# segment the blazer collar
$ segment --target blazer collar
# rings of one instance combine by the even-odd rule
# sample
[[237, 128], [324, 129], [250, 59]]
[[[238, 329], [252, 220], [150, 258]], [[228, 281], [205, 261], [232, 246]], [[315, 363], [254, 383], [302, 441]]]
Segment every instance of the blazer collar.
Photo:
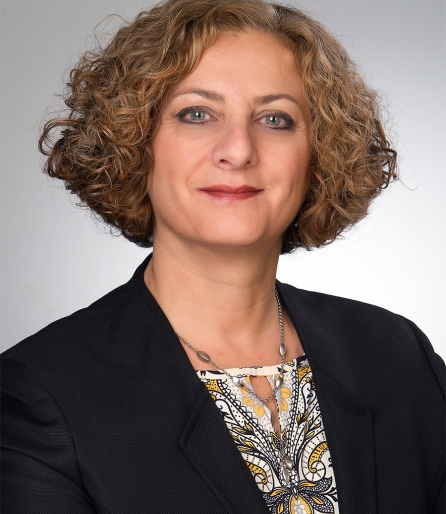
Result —
[[[372, 413], [367, 409], [343, 387], [338, 377], [327, 374], [325, 364], [341, 357], [335, 343], [339, 336], [335, 326], [325, 325], [316, 305], [311, 303], [311, 294], [276, 282], [285, 309], [296, 329], [311, 366], [333, 464], [338, 492], [339, 506], [341, 514], [372, 514], [376, 512], [376, 503]], [[150, 259], [150, 255], [136, 270], [131, 282], [138, 288], [159, 328], [158, 336], [152, 339], [152, 343], [161, 347], [155, 350], [159, 358], [164, 354], [164, 361], [169, 363], [162, 372], [180, 374], [183, 382], [189, 386], [182, 391], [185, 404], [184, 412], [189, 412], [179, 442], [181, 448], [227, 511], [231, 514], [252, 512], [268, 514], [268, 509], [260, 491], [227, 429], [223, 417], [193, 368], [186, 354], [166, 317], [145, 285], [143, 278], [144, 270]]]

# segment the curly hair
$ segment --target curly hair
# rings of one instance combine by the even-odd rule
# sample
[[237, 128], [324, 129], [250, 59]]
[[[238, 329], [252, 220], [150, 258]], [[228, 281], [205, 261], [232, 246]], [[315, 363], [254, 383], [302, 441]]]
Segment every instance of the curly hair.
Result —
[[43, 170], [50, 176], [63, 180], [67, 189], [78, 196], [81, 204], [88, 207], [114, 229], [139, 246], [148, 247], [153, 245], [154, 215], [146, 187], [147, 175], [153, 167], [152, 139], [159, 127], [161, 106], [172, 88], [194, 70], [204, 52], [222, 31], [241, 31], [252, 28], [274, 36], [285, 46], [293, 51], [311, 112], [310, 134], [313, 151], [310, 186], [304, 203], [283, 236], [282, 253], [288, 253], [299, 247], [310, 249], [332, 243], [341, 232], [355, 224], [367, 214], [371, 202], [396, 176], [396, 151], [391, 148], [383, 129], [381, 109], [377, 93], [366, 84], [341, 43], [318, 22], [297, 9], [270, 3], [266, 0], [168, 0], [140, 13], [132, 22], [123, 24], [107, 45], [85, 52], [69, 75], [64, 96], [67, 114], [45, 122], [39, 142], [39, 149], [47, 158]]

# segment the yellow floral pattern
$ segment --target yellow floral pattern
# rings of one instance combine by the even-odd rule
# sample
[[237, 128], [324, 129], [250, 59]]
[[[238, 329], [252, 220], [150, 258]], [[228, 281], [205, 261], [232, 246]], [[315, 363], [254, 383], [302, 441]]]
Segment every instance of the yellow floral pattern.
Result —
[[[339, 514], [335, 479], [319, 406], [313, 381], [312, 372], [307, 359], [304, 355], [286, 363], [284, 367], [284, 382], [277, 395], [278, 412], [284, 449], [294, 462], [290, 483], [286, 484], [281, 470], [280, 441], [274, 430], [264, 405], [244, 387], [238, 387], [222, 372], [217, 370], [197, 371], [199, 378], [204, 382], [221, 413], [234, 440], [264, 497], [272, 514]], [[281, 365], [271, 366], [227, 369], [229, 375], [238, 375], [248, 384], [251, 376], [265, 376], [272, 386], [280, 371]]]

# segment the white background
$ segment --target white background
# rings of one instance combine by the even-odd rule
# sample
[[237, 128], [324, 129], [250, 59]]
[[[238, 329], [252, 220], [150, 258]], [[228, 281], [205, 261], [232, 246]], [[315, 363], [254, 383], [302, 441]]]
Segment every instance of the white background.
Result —
[[[428, 336], [439, 354], [446, 358], [446, 345], [443, 326], [446, 278], [445, 267], [445, 216], [446, 178], [445, 167], [446, 105], [445, 0], [320, 0], [303, 0], [298, 4], [313, 14], [339, 36], [351, 54], [361, 66], [368, 80], [378, 89], [386, 91], [396, 131], [403, 183], [394, 184], [374, 205], [370, 216], [355, 229], [327, 248], [280, 258], [278, 278], [299, 287], [352, 298], [379, 305], [412, 319]], [[41, 161], [36, 146], [39, 123], [61, 85], [62, 74], [90, 44], [94, 27], [112, 12], [129, 19], [149, 3], [137, 0], [2, 0], [1, 22], [2, 26], [2, 192], [2, 348], [6, 349], [53, 321], [85, 306], [127, 280], [148, 252], [120, 239], [111, 237], [96, 227], [85, 212], [75, 207], [62, 187], [46, 178], [40, 171]], [[116, 23], [109, 19], [104, 26], [112, 31]]]

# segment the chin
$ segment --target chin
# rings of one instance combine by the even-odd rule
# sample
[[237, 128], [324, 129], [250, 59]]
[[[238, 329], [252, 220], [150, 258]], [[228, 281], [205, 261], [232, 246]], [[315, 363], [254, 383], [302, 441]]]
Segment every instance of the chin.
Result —
[[235, 249], [245, 250], [266, 246], [267, 242], [270, 238], [261, 233], [256, 233], [252, 229], [243, 231], [239, 230], [229, 229], [226, 231], [216, 231], [214, 226], [212, 231], [206, 234], [202, 234], [200, 238], [201, 243], [213, 247], [227, 248], [229, 250], [237, 250]]

